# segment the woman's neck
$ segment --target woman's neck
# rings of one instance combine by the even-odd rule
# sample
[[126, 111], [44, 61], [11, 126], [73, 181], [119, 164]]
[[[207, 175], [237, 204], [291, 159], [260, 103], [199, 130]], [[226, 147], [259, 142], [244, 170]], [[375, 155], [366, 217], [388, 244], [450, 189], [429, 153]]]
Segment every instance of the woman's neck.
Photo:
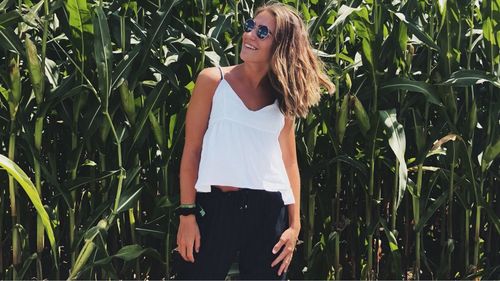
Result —
[[245, 62], [239, 65], [239, 71], [242, 77], [245, 77], [245, 79], [250, 86], [255, 89], [268, 86], [269, 82], [267, 76], [269, 69], [269, 65], [258, 64], [246, 63]]

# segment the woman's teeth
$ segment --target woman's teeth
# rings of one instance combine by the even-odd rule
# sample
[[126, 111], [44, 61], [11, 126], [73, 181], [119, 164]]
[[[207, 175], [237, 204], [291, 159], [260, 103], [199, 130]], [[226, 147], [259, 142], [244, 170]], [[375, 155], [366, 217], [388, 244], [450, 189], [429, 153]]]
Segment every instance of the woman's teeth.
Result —
[[245, 47], [250, 49], [252, 50], [256, 50], [258, 49], [253, 46], [248, 44], [245, 44]]

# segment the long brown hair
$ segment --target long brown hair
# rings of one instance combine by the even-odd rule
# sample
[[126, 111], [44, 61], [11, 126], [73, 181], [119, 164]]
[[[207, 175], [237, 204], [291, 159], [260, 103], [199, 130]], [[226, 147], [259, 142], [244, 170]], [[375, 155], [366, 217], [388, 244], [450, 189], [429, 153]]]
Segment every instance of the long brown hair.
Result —
[[255, 14], [256, 15], [264, 11], [270, 12], [274, 17], [276, 21], [276, 29], [273, 35], [274, 38], [272, 52], [271, 65], [268, 77], [273, 88], [279, 93], [277, 96], [281, 110], [285, 115], [294, 116], [306, 117], [310, 107], [317, 105], [320, 101], [321, 85], [331, 94], [335, 91], [335, 87], [324, 71], [324, 64], [317, 57], [314, 53], [310, 42], [308, 33], [302, 20], [297, 11], [285, 4], [277, 2], [270, 2], [258, 8]]

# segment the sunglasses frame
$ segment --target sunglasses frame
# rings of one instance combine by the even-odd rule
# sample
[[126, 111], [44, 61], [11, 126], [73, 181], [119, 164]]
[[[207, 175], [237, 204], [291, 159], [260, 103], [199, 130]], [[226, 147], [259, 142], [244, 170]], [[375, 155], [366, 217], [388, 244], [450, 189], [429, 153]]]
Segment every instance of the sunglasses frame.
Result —
[[[245, 22], [243, 24], [243, 28], [245, 32], [252, 32], [257, 26], [257, 30], [256, 34], [257, 36], [260, 40], [264, 40], [273, 34], [270, 30], [268, 26], [264, 25], [257, 25], [254, 19], [252, 18], [245, 20]], [[261, 35], [262, 33], [260, 32], [268, 32], [264, 35]], [[251, 28], [250, 26], [251, 23]]]

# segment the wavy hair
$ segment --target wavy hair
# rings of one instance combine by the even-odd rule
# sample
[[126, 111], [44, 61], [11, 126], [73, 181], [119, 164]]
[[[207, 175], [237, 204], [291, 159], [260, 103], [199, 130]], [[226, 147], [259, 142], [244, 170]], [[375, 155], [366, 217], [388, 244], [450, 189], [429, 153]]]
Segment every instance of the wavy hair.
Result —
[[309, 38], [309, 36], [302, 19], [296, 10], [285, 4], [277, 2], [270, 2], [262, 6], [257, 9], [255, 15], [265, 11], [269, 12], [274, 16], [276, 23], [276, 29], [273, 35], [273, 42], [271, 64], [270, 70], [268, 73], [268, 78], [273, 88], [278, 94], [277, 96], [281, 110], [285, 115], [294, 116], [306, 117], [309, 111], [309, 108], [318, 104], [321, 98], [321, 85], [331, 94], [335, 91], [335, 86], [324, 72], [324, 64], [314, 53]]

